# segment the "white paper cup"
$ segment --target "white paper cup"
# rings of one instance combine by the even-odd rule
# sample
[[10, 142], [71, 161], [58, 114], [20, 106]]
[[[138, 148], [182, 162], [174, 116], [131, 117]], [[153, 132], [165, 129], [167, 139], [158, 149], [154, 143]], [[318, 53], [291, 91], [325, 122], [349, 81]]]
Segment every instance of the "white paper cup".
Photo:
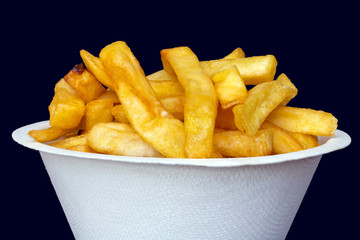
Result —
[[217, 159], [177, 159], [128, 157], [78, 152], [55, 148], [35, 141], [27, 135], [30, 130], [48, 128], [48, 120], [26, 126], [15, 130], [12, 135], [14, 140], [24, 146], [39, 151], [63, 209], [76, 239], [80, 240], [151, 239], [157, 240], [168, 239], [214, 240], [269, 239], [280, 240], [285, 238], [321, 158], [323, 154], [344, 148], [350, 144], [351, 139], [345, 132], [337, 130], [334, 137], [319, 137], [321, 146], [298, 152], [262, 157]]

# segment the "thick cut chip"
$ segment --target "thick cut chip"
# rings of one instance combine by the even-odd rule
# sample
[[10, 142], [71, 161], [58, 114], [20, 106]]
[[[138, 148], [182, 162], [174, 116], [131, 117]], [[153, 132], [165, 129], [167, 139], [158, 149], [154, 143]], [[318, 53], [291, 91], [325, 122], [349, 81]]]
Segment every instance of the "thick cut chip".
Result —
[[93, 127], [87, 136], [89, 146], [97, 151], [101, 153], [119, 155], [127, 156], [148, 157], [164, 157], [156, 150], [149, 144], [143, 140], [140, 136], [129, 124], [119, 123], [99, 123]]
[[89, 102], [97, 98], [103, 93], [106, 91], [104, 87], [102, 85], [91, 73], [86, 70], [83, 64], [77, 64], [64, 78], [65, 80], [76, 92], [85, 102]]
[[185, 138], [183, 122], [175, 118], [169, 113], [165, 109], [148, 82], [140, 65], [125, 42], [115, 42], [105, 47], [100, 54], [100, 58], [103, 63], [106, 70], [112, 78], [112, 85], [117, 93], [121, 103], [123, 106], [127, 117], [130, 123], [143, 139], [154, 147], [158, 151], [167, 157], [180, 158], [185, 158], [184, 146]]
[[233, 67], [228, 68], [213, 75], [212, 77], [217, 95], [223, 109], [229, 108], [235, 105], [244, 103], [247, 97], [247, 89], [244, 83], [236, 66], [231, 66]]
[[100, 122], [112, 122], [113, 120], [112, 110], [113, 106], [113, 101], [110, 99], [101, 99], [99, 100], [95, 100], [90, 102], [86, 104], [85, 119], [84, 118], [85, 124], [85, 131], [89, 131], [94, 125]]
[[272, 143], [273, 135], [272, 131], [267, 129], [263, 129], [258, 131], [254, 136], [250, 136], [237, 130], [229, 131], [220, 131], [214, 133], [214, 145], [217, 150], [224, 156], [231, 157], [245, 157], [264, 156], [272, 154]]
[[293, 89], [287, 85], [284, 85], [276, 81], [271, 81], [273, 82], [263, 83], [258, 85], [252, 88], [248, 93], [248, 97], [244, 104], [241, 104], [234, 107], [233, 108], [235, 123], [238, 129], [250, 135], [254, 135], [270, 113], [293, 92]]
[[102, 84], [111, 89], [113, 89], [111, 85], [112, 81], [110, 77], [105, 70], [103, 64], [100, 59], [94, 56], [90, 53], [85, 50], [80, 50], [80, 55], [88, 71], [94, 75]]
[[305, 149], [297, 139], [293, 137], [291, 133], [267, 121], [265, 121], [261, 126], [262, 129], [271, 129], [273, 132], [273, 149], [272, 153], [275, 154], [279, 154], [292, 152], [299, 151]]
[[55, 94], [52, 101], [49, 106], [50, 120], [50, 125], [54, 127], [65, 129], [75, 128], [80, 122], [85, 112], [85, 102], [76, 94], [75, 90], [70, 87], [65, 81], [66, 80], [62, 79], [55, 85]]
[[259, 56], [244, 58], [228, 59], [205, 61], [201, 62], [201, 66], [206, 74], [210, 76], [218, 72], [226, 69], [234, 65], [238, 68], [242, 78], [246, 85], [255, 85], [266, 82], [273, 81], [276, 70], [277, 64], [276, 58], [272, 55], [268, 55], [264, 56]]
[[56, 140], [64, 136], [73, 130], [71, 129], [63, 129], [56, 127], [51, 127], [53, 126], [49, 127], [50, 128], [39, 130], [31, 130], [28, 134], [37, 141], [40, 142], [48, 142]]
[[283, 106], [278, 106], [267, 118], [267, 120], [282, 128], [287, 130], [291, 132], [303, 133], [312, 135], [327, 136], [333, 136], [337, 128], [337, 124], [338, 120], [331, 114], [323, 111], [304, 108], [289, 107]]
[[187, 47], [177, 47], [179, 48], [165, 49], [161, 51], [161, 57], [165, 71], [171, 73], [175, 73], [180, 83], [183, 87], [185, 91], [184, 120], [185, 134], [185, 153], [188, 158], [206, 158], [210, 157], [213, 150], [213, 133], [215, 125], [215, 121], [217, 112], [217, 105], [218, 101], [212, 81], [203, 71], [195, 54]]
[[281, 73], [276, 80], [278, 82], [284, 85], [286, 85], [292, 88], [293, 90], [280, 104], [281, 105], [287, 105], [290, 101], [292, 99], [297, 95], [298, 91], [298, 89], [296, 87], [284, 73]]

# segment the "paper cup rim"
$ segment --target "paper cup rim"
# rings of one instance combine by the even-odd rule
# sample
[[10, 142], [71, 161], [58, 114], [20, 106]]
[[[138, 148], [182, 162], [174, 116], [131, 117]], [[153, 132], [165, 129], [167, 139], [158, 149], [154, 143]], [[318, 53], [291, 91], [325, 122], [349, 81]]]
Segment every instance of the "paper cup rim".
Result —
[[50, 146], [44, 143], [40, 143], [36, 141], [28, 135], [28, 131], [36, 129], [44, 129], [49, 127], [49, 121], [42, 121], [21, 127], [12, 132], [12, 136], [13, 140], [21, 145], [31, 149], [52, 154], [82, 158], [122, 162], [158, 164], [173, 165], [219, 167], [231, 167], [253, 165], [257, 165], [272, 164], [318, 156], [345, 148], [351, 143], [351, 139], [349, 135], [343, 131], [337, 129], [333, 137], [319, 137], [320, 146], [305, 150], [289, 153], [266, 156], [256, 157], [226, 158], [194, 159], [166, 158], [142, 157], [135, 157], [82, 152], [69, 150]]

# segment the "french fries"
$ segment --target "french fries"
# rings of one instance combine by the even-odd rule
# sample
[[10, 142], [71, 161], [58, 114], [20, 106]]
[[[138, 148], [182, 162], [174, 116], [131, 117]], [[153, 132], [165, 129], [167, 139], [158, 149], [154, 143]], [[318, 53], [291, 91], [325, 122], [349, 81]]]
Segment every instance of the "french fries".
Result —
[[63, 129], [69, 129], [77, 127], [81, 120], [85, 112], [85, 102], [78, 96], [73, 88], [66, 83], [64, 79], [62, 79], [55, 85], [55, 94], [52, 101], [49, 106], [50, 120], [50, 125], [53, 127], [57, 127]]
[[100, 96], [100, 95], [106, 91], [104, 87], [101, 84], [91, 73], [86, 70], [83, 64], [77, 64], [64, 78], [65, 80], [75, 91], [86, 103], [91, 101], [95, 99]]
[[291, 132], [300, 133], [323, 136], [333, 136], [337, 127], [338, 120], [331, 114], [323, 111], [318, 111], [311, 109], [299, 108], [293, 107], [279, 106], [270, 114], [267, 120]]
[[209, 158], [212, 152], [213, 138], [213, 133], [215, 126], [215, 121], [216, 117], [218, 100], [216, 94], [214, 86], [208, 75], [204, 73], [196, 56], [189, 48], [185, 47], [177, 47], [179, 48], [165, 49], [161, 51], [161, 57], [165, 71], [171, 74], [175, 74], [185, 91], [184, 119], [185, 135], [185, 153], [188, 158]]
[[80, 50], [80, 55], [89, 72], [91, 72], [96, 78], [99, 81], [108, 88], [113, 89], [111, 77], [107, 74], [104, 68], [103, 64], [100, 59], [94, 56], [85, 50]]
[[142, 139], [138, 133], [128, 124], [122, 123], [112, 123], [100, 123], [93, 127], [89, 133], [87, 137], [89, 146], [99, 152], [108, 154], [128, 156], [149, 157], [163, 157], [163, 155], [156, 151], [152, 146]]
[[49, 106], [50, 128], [29, 131], [29, 135], [39, 142], [47, 143], [51, 146], [70, 150], [96, 153], [142, 157], [199, 158], [250, 157], [289, 153], [315, 147], [319, 145], [317, 136], [333, 136], [337, 128], [337, 119], [331, 114], [323, 111], [288, 106], [290, 102], [297, 94], [298, 90], [288, 76], [282, 73], [274, 80], [277, 64], [276, 58], [272, 55], [245, 57], [244, 51], [239, 47], [220, 60], [200, 61], [189, 47], [179, 47], [161, 50], [160, 54], [164, 69], [146, 76], [138, 61], [125, 42], [118, 41], [108, 45], [102, 49], [98, 58], [85, 50], [79, 51], [85, 65], [78, 64], [56, 84], [54, 96]]
[[151, 144], [154, 148], [162, 154], [167, 157], [181, 158], [185, 157], [185, 150], [184, 146], [185, 142], [184, 126], [182, 122], [174, 117], [165, 110], [152, 88], [145, 75], [139, 63], [125, 42], [115, 42], [105, 47], [100, 53], [100, 58], [103, 63], [106, 70], [112, 77], [112, 85], [117, 93], [121, 103], [124, 107], [125, 112], [128, 119], [131, 124], [144, 140]]
[[64, 129], [56, 127], [51, 127], [53, 126], [50, 127], [45, 129], [39, 130], [31, 130], [28, 134], [37, 141], [40, 142], [48, 142], [56, 140], [64, 136], [73, 130], [74, 129]]
[[273, 139], [272, 135], [272, 131], [264, 129], [265, 130], [259, 130], [254, 136], [250, 136], [238, 130], [222, 131], [214, 133], [214, 145], [217, 150], [224, 156], [233, 157], [247, 157], [264, 156], [268, 155], [272, 153], [272, 143]]
[[270, 113], [281, 103], [287, 99], [291, 95], [294, 90], [287, 85], [277, 81], [273, 81], [271, 82], [263, 83], [258, 85], [253, 88], [248, 92], [248, 96], [244, 104], [237, 105], [233, 108], [233, 112], [235, 117], [235, 123], [239, 130], [245, 132], [249, 135], [254, 135]]
[[212, 77], [217, 95], [221, 104], [222, 108], [225, 109], [229, 108], [235, 105], [244, 103], [247, 97], [247, 90], [243, 80], [236, 66], [233, 66], [229, 68], [214, 74]]

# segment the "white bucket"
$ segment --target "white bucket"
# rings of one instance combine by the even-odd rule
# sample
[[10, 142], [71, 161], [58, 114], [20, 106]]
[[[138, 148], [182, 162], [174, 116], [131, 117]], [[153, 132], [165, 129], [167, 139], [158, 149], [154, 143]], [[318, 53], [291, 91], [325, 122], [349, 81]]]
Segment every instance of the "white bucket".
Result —
[[126, 240], [169, 239], [214, 240], [269, 239], [280, 240], [285, 238], [321, 158], [323, 154], [344, 148], [350, 144], [351, 139], [345, 132], [337, 130], [334, 137], [319, 137], [321, 146], [298, 152], [262, 157], [217, 159], [188, 159], [142, 158], [78, 152], [56, 148], [35, 141], [27, 135], [30, 130], [48, 128], [48, 120], [26, 126], [15, 130], [12, 135], [14, 140], [20, 144], [39, 151], [76, 240], [108, 240], [117, 239]]

